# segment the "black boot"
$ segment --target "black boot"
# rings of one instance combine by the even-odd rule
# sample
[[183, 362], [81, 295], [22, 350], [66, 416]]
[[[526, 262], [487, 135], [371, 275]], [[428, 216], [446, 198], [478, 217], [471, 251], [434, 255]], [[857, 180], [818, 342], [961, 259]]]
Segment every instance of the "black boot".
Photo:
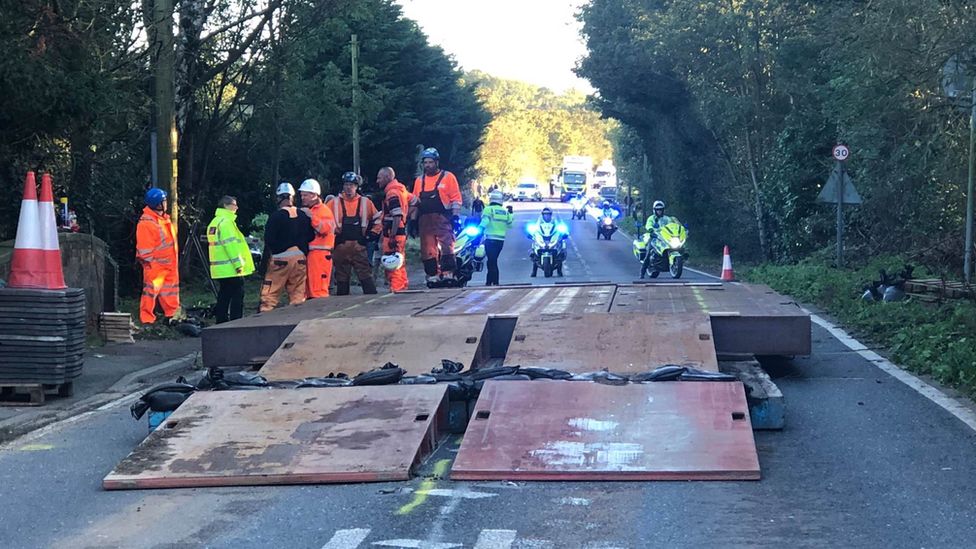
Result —
[[346, 281], [347, 282], [336, 282], [336, 295], [339, 296], [350, 295], [350, 282]]
[[361, 281], [360, 283], [363, 290], [363, 294], [378, 294], [374, 279], [369, 278]]

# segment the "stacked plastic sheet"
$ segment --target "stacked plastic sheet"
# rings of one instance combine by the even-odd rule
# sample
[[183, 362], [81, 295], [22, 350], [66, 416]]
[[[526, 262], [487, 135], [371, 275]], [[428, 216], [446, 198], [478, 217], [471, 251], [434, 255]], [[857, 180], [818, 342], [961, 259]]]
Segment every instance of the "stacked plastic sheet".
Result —
[[85, 294], [84, 289], [72, 288], [61, 290], [39, 290], [0, 288], [0, 385], [27, 384], [59, 385], [69, 382], [81, 375], [84, 355], [86, 331]]

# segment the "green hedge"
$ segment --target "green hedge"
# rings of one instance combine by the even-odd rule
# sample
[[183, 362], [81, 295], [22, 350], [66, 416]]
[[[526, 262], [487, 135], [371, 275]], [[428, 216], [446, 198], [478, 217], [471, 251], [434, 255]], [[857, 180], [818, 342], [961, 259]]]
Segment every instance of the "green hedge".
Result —
[[[893, 361], [914, 372], [931, 375], [941, 382], [957, 387], [970, 395], [976, 395], [976, 303], [963, 300], [934, 304], [913, 300], [895, 303], [864, 302], [860, 299], [865, 283], [878, 278], [878, 269], [884, 268], [891, 272], [899, 271], [904, 261], [897, 257], [876, 258], [858, 269], [835, 269], [820, 261], [810, 260], [794, 265], [762, 265], [742, 273], [743, 278], [752, 282], [763, 283], [802, 302], [811, 303], [829, 312], [858, 336], [874, 343]], [[916, 270], [915, 277], [926, 275]]]

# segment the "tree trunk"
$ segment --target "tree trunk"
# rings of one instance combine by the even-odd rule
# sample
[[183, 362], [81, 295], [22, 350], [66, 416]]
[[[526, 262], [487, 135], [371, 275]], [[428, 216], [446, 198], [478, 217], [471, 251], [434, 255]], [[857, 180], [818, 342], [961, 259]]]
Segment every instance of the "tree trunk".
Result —
[[764, 215], [764, 211], [756, 164], [754, 158], [752, 143], [751, 132], [746, 131], [745, 135], [747, 158], [749, 166], [749, 173], [753, 189], [755, 204], [755, 214], [759, 243], [762, 256], [765, 261], [770, 260], [770, 253], [765, 228]]

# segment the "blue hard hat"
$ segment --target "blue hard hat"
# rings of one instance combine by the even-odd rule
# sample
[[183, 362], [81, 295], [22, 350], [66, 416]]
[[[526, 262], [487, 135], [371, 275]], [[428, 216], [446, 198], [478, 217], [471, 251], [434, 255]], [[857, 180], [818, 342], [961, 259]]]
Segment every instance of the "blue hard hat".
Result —
[[422, 151], [421, 156], [421, 160], [426, 159], [431, 158], [429, 159], [439, 160], [439, 153], [436, 148], [427, 148]]
[[353, 183], [359, 185], [360, 183], [360, 176], [354, 172], [348, 171], [343, 174], [341, 179], [343, 183]]
[[163, 201], [167, 199], [167, 193], [159, 188], [150, 188], [145, 195], [145, 203], [151, 207], [157, 207], [162, 204]]

